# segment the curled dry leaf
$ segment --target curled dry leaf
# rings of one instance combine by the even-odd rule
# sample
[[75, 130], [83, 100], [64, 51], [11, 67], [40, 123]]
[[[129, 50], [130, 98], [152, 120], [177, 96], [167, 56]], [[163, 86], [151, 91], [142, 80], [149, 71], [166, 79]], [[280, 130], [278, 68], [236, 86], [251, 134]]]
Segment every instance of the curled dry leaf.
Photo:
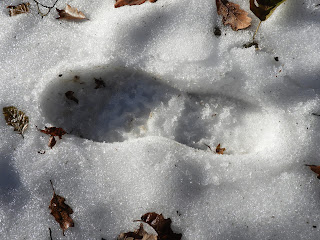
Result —
[[[254, 0], [250, 0], [250, 10], [262, 21], [264, 21], [271, 16], [271, 15], [276, 8], [286, 0]], [[258, 6], [256, 5], [257, 2]], [[254, 2], [256, 1], [256, 3]]]
[[318, 174], [317, 178], [320, 179], [320, 166], [312, 165], [307, 165], [306, 163], [306, 166], [310, 167], [311, 170], [317, 174]]
[[48, 144], [48, 145], [52, 150], [52, 148], [56, 143], [55, 137], [54, 136], [50, 136]]
[[154, 212], [150, 212], [145, 214], [141, 217], [142, 221], [150, 225], [157, 232], [159, 239], [168, 240], [179, 240], [182, 238], [182, 234], [178, 234], [173, 232], [171, 228], [171, 218], [165, 219], [162, 214], [158, 214]]
[[118, 236], [117, 240], [152, 240], [158, 240], [158, 239], [157, 235], [149, 234], [144, 230], [143, 225], [141, 222], [139, 229], [138, 229], [133, 232], [122, 233]]
[[79, 9], [74, 8], [67, 4], [65, 9], [64, 10], [56, 9], [58, 11], [59, 15], [60, 16], [56, 19], [73, 20], [88, 20], [84, 14], [80, 11], [77, 10]]
[[79, 101], [74, 95], [74, 92], [72, 91], [67, 91], [65, 94], [66, 98], [75, 102], [76, 102], [78, 105]]
[[10, 107], [4, 107], [3, 109], [3, 113], [5, 117], [5, 120], [7, 124], [14, 127], [14, 131], [18, 131], [22, 136], [23, 138], [23, 134], [27, 128], [29, 123], [29, 118], [23, 112], [18, 110], [17, 108], [13, 106], [8, 106]]
[[242, 10], [238, 4], [233, 3], [226, 0], [216, 0], [217, 10], [218, 14], [223, 16], [222, 21], [225, 25], [229, 24], [234, 31], [236, 31], [240, 29], [244, 29], [250, 26], [251, 24], [251, 18], [247, 16], [248, 14], [246, 11]]
[[218, 144], [218, 146], [216, 148], [216, 153], [219, 154], [224, 154], [224, 152], [226, 149], [225, 148], [221, 148], [220, 144]]
[[[116, 8], [127, 5], [131, 6], [132, 5], [138, 5], [142, 4], [148, 0], [116, 0], [115, 7]], [[158, 0], [149, 0], [149, 2], [153, 3], [157, 1]]]
[[64, 231], [68, 229], [70, 227], [74, 227], [74, 223], [72, 219], [69, 215], [73, 213], [73, 211], [71, 207], [66, 204], [65, 203], [65, 198], [56, 194], [52, 183], [50, 179], [50, 181], [53, 191], [53, 196], [50, 202], [49, 208], [56, 221], [58, 222], [60, 226], [63, 231], [63, 235], [64, 235]]
[[27, 3], [23, 3], [15, 6], [7, 6], [8, 9], [9, 7], [9, 14], [10, 16], [14, 16], [19, 14], [28, 13], [30, 9], [29, 8], [30, 4], [28, 1]]

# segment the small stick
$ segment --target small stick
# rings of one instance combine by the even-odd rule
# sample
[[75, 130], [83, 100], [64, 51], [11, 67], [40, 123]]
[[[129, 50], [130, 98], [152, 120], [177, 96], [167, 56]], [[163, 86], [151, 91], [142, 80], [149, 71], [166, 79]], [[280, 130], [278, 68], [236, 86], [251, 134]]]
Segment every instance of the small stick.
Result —
[[52, 181], [50, 179], [50, 183], [52, 187], [54, 193], [55, 193], [55, 189], [54, 189]]
[[253, 41], [254, 43], [255, 37], [256, 35], [262, 22], [261, 19], [256, 30], [253, 36], [252, 42]]
[[213, 152], [213, 151], [210, 146], [204, 143], [202, 143], [206, 146]]
[[50, 240], [53, 240], [52, 236], [52, 232], [50, 227], [49, 230]]

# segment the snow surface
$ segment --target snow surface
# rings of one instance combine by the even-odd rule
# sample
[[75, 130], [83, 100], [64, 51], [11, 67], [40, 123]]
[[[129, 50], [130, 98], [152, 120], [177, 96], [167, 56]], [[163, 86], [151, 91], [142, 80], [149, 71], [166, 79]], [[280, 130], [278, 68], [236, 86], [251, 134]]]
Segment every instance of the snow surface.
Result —
[[[320, 43], [320, 13], [319, 0], [290, 0], [282, 4], [267, 21], [263, 22], [256, 38], [260, 49], [242, 47], [250, 42], [259, 20], [250, 12], [252, 26], [246, 30], [235, 32], [222, 24], [213, 0], [162, 0], [137, 6], [114, 8], [114, 1], [98, 0], [85, 1], [77, 0], [58, 0], [57, 7], [62, 10], [67, 2], [80, 10], [91, 20], [78, 22], [56, 20], [57, 14], [54, 10], [41, 19], [32, 0], [30, 13], [9, 18], [6, 6], [20, 4], [20, 0], [0, 1], [0, 77], [1, 107], [14, 105], [29, 116], [30, 124], [24, 139], [5, 123], [4, 117], [0, 122], [0, 239], [49, 239], [49, 227], [52, 231], [53, 239], [115, 239], [119, 233], [133, 230], [140, 224], [132, 221], [147, 212], [154, 211], [172, 219], [174, 232], [183, 233], [183, 240], [234, 239], [320, 239], [320, 182], [305, 164], [319, 164], [320, 118], [311, 114], [320, 112]], [[53, 181], [57, 194], [62, 195], [73, 209], [74, 228], [67, 229], [65, 238], [58, 224], [50, 214], [48, 206], [53, 193], [49, 181]], [[48, 137], [36, 129], [51, 126], [62, 127], [69, 132], [51, 150], [47, 145]], [[214, 149], [219, 143], [227, 149], [224, 155], [213, 154], [204, 144], [210, 145]], [[71, 90], [79, 100], [79, 104], [69, 100], [63, 94]], [[104, 80], [107, 87], [95, 89], [94, 78]], [[249, 0], [233, 0], [245, 9], [249, 11]], [[220, 27], [222, 36], [214, 36], [214, 27]], [[44, 4], [52, 5], [54, 1], [42, 0]]]

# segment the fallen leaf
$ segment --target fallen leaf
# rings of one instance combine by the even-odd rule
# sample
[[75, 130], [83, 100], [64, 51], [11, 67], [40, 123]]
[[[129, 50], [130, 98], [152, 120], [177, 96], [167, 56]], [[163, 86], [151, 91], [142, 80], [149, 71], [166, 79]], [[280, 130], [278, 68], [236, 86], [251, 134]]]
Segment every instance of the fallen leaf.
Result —
[[141, 240], [139, 239], [146, 240], [158, 240], [158, 239], [157, 235], [149, 234], [144, 230], [143, 225], [141, 222], [139, 229], [138, 229], [133, 232], [122, 233], [118, 236], [117, 240]]
[[225, 148], [221, 148], [219, 143], [218, 146], [216, 148], [216, 153], [219, 154], [224, 154], [224, 152], [226, 149]]
[[172, 231], [171, 226], [171, 218], [165, 219], [162, 214], [158, 214], [154, 212], [150, 212], [145, 214], [141, 217], [142, 221], [150, 225], [157, 232], [159, 239], [164, 240], [179, 240], [182, 238], [182, 234], [177, 234]]
[[[268, 17], [269, 18], [276, 8], [286, 0], [254, 0], [250, 0], [250, 9], [261, 21], [265, 21]], [[258, 6], [256, 5], [257, 2]], [[256, 1], [256, 3], [254, 2]]]
[[28, 13], [30, 9], [29, 8], [30, 4], [28, 1], [27, 3], [23, 3], [15, 6], [7, 6], [8, 9], [9, 7], [9, 14], [10, 16], [14, 16], [19, 14]]
[[76, 102], [78, 105], [79, 101], [74, 95], [74, 92], [72, 91], [67, 91], [65, 94], [66, 98], [75, 102]]
[[317, 178], [320, 179], [320, 166], [312, 165], [307, 165], [306, 163], [306, 166], [309, 166], [311, 170], [317, 174], [318, 174]]
[[58, 11], [59, 15], [60, 16], [56, 19], [73, 20], [88, 20], [84, 14], [80, 11], [77, 10], [79, 9], [74, 8], [67, 4], [65, 9], [64, 10], [56, 9]]
[[229, 24], [234, 31], [236, 31], [240, 29], [244, 29], [250, 26], [251, 24], [251, 18], [247, 16], [248, 14], [246, 11], [242, 10], [238, 4], [233, 3], [226, 0], [216, 0], [217, 10], [218, 14], [223, 16], [222, 21], [225, 25]]
[[63, 231], [63, 237], [64, 235], [64, 231], [70, 227], [74, 227], [74, 223], [72, 219], [69, 215], [73, 213], [73, 211], [71, 207], [64, 203], [65, 202], [65, 198], [56, 194], [51, 179], [50, 182], [54, 193], [50, 202], [49, 209], [51, 209], [51, 213], [59, 224], [61, 228]]
[[[116, 2], [114, 6], [116, 8], [127, 5], [131, 6], [132, 5], [138, 5], [142, 4], [148, 0], [116, 0]], [[149, 0], [149, 2], [153, 3], [157, 1], [158, 0]]]
[[44, 130], [40, 130], [41, 132], [51, 136], [58, 136], [60, 140], [61, 138], [62, 140], [62, 135], [66, 134], [67, 133], [64, 129], [55, 127], [45, 127], [45, 129]]
[[48, 144], [48, 145], [52, 150], [52, 148], [56, 143], [55, 137], [54, 136], [50, 136]]
[[95, 89], [101, 88], [105, 88], [105, 84], [103, 80], [101, 78], [99, 79], [94, 78], [96, 86]]
[[7, 124], [14, 127], [14, 131], [18, 131], [22, 136], [23, 138], [23, 134], [27, 128], [29, 123], [29, 118], [23, 112], [18, 110], [17, 108], [13, 106], [8, 106], [10, 107], [4, 107], [3, 109], [3, 113], [5, 117], [5, 120]]

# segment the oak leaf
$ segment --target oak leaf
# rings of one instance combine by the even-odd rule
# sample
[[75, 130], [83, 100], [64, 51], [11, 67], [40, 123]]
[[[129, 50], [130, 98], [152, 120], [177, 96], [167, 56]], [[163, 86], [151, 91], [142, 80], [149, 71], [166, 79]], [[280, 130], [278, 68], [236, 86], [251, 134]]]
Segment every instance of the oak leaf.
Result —
[[68, 229], [70, 227], [74, 227], [74, 223], [72, 219], [69, 215], [73, 213], [73, 212], [72, 208], [65, 203], [65, 198], [56, 194], [51, 179], [50, 181], [53, 191], [53, 196], [50, 202], [49, 208], [56, 221], [58, 222], [60, 226], [63, 231], [63, 235], [64, 235], [64, 231]]
[[182, 234], [178, 234], [173, 232], [171, 228], [171, 218], [165, 219], [162, 214], [158, 214], [154, 212], [150, 212], [145, 214], [141, 217], [142, 221], [150, 225], [157, 232], [159, 239], [164, 240], [179, 240], [182, 238]]
[[221, 148], [221, 147], [220, 143], [219, 143], [216, 148], [216, 153], [219, 154], [224, 154], [224, 152], [226, 149], [225, 148]]
[[14, 131], [18, 131], [22, 136], [23, 138], [23, 134], [27, 128], [29, 123], [29, 118], [23, 112], [18, 110], [17, 108], [13, 106], [8, 106], [10, 107], [4, 107], [3, 109], [3, 113], [5, 117], [5, 120], [7, 124], [14, 127]]
[[[132, 5], [138, 5], [142, 4], [148, 0], [116, 0], [116, 2], [114, 6], [116, 8], [127, 5], [131, 6]], [[157, 1], [158, 0], [149, 0], [149, 2], [153, 3]]]
[[117, 240], [152, 240], [158, 240], [158, 239], [157, 235], [149, 234], [144, 230], [143, 225], [141, 222], [139, 229], [138, 229], [133, 232], [122, 233], [118, 236]]
[[27, 3], [23, 3], [15, 6], [7, 6], [8, 9], [9, 7], [9, 14], [10, 16], [14, 16], [19, 14], [28, 13], [30, 9], [29, 8], [30, 4], [28, 1]]
[[242, 10], [238, 4], [233, 3], [226, 0], [216, 0], [217, 10], [218, 14], [223, 16], [222, 21], [224, 25], [228, 25], [229, 24], [234, 31], [236, 31], [240, 29], [244, 29], [250, 26], [251, 24], [251, 18], [247, 16], [248, 14], [246, 11]]
[[[276, 8], [286, 0], [254, 0], [250, 0], [250, 10], [262, 21], [264, 21], [269, 18]], [[256, 5], [257, 2], [258, 6]], [[254, 2], [256, 1], [256, 3]]]
[[84, 14], [76, 8], [74, 8], [67, 4], [65, 9], [64, 10], [56, 9], [58, 11], [59, 15], [60, 16], [56, 19], [73, 20], [88, 20]]
[[320, 166], [312, 165], [307, 165], [306, 163], [306, 166], [309, 166], [311, 170], [317, 174], [318, 174], [317, 178], [320, 179]]

